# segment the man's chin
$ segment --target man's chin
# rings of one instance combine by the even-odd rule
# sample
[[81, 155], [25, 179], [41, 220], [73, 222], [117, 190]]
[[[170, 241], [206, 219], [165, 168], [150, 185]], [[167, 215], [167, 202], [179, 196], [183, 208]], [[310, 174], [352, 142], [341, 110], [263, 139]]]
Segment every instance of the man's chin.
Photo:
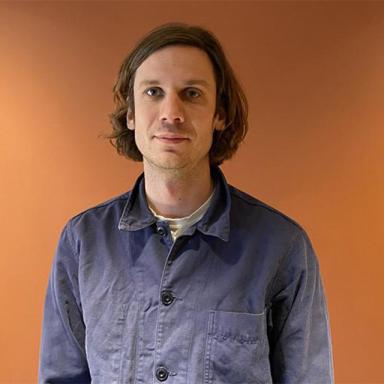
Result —
[[159, 171], [163, 171], [179, 173], [189, 173], [195, 169], [201, 170], [206, 164], [209, 168], [209, 158], [208, 156], [204, 158], [199, 161], [188, 156], [184, 156], [179, 153], [161, 153], [159, 156], [144, 157], [144, 162], [150, 167]]
[[167, 156], [167, 158], [160, 158], [152, 159], [148, 160], [148, 163], [153, 167], [166, 171], [182, 171], [188, 168], [189, 163], [190, 164], [187, 160], [179, 158], [176, 158], [176, 156]]

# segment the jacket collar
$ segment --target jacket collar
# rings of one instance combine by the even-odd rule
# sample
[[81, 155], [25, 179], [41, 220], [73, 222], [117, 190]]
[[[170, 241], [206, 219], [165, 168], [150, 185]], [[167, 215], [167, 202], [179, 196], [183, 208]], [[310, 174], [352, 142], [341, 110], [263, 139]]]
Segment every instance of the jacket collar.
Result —
[[[229, 187], [221, 170], [217, 167], [212, 167], [211, 172], [214, 182], [215, 188], [211, 203], [207, 211], [201, 220], [196, 224], [196, 228], [202, 233], [220, 238], [224, 241], [228, 241], [230, 229], [230, 219], [231, 197]], [[144, 174], [141, 174], [137, 180], [132, 190], [129, 195], [119, 222], [118, 227], [120, 230], [135, 231], [140, 230], [155, 223], [156, 219], [149, 209], [147, 203], [145, 193]], [[187, 231], [186, 234], [192, 233]]]

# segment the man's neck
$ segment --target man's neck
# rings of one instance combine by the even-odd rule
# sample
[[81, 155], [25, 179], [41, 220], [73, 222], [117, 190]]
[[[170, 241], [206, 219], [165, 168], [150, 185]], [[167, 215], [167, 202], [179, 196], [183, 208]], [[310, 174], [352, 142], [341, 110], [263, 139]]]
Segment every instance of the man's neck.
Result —
[[176, 218], [188, 216], [200, 207], [209, 197], [213, 190], [213, 183], [211, 177], [209, 164], [205, 167], [201, 167], [197, 170], [184, 171], [160, 170], [144, 164], [145, 188], [148, 203], [155, 212], [162, 216], [170, 218]]

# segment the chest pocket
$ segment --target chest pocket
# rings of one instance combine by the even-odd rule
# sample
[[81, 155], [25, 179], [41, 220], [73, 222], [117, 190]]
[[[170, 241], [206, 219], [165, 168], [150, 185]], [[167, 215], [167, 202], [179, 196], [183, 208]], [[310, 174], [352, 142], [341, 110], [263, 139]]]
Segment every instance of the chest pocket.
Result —
[[204, 375], [204, 384], [263, 384], [272, 383], [268, 356], [269, 350], [267, 339], [265, 313], [259, 314], [240, 313], [217, 311], [211, 311], [209, 315], [208, 331], [206, 345]]

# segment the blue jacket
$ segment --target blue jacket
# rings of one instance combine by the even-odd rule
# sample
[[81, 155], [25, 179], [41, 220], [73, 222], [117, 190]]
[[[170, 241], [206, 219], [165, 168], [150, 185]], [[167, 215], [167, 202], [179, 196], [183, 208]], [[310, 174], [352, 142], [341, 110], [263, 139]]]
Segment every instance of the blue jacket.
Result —
[[327, 309], [317, 259], [307, 235], [297, 223], [271, 207], [227, 184], [220, 170], [216, 168], [211, 171], [215, 182], [215, 191], [209, 208], [204, 217], [173, 243], [167, 223], [156, 219], [148, 209], [144, 191], [144, 176], [140, 176], [132, 191], [85, 211], [69, 221], [62, 233], [54, 260], [46, 298], [38, 383], [146, 384], [164, 382], [171, 384], [249, 384], [254, 383], [327, 384], [334, 383], [331, 342]]

